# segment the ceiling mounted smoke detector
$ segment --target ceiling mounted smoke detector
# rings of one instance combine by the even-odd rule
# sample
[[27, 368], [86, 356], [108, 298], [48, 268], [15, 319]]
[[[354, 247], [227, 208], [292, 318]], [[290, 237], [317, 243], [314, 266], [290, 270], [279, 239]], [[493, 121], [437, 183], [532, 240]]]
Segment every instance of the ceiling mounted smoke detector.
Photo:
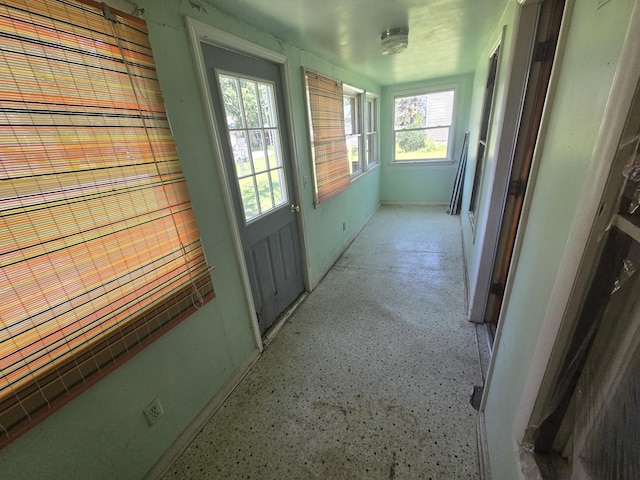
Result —
[[381, 39], [381, 53], [384, 55], [400, 53], [406, 49], [408, 44], [408, 40], [409, 28], [392, 28], [382, 33], [380, 37]]

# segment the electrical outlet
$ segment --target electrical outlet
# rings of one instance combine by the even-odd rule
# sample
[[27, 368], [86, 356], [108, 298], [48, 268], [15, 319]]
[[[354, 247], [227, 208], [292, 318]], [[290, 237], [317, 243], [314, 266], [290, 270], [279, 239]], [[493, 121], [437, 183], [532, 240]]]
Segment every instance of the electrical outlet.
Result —
[[159, 399], [155, 398], [143, 411], [149, 425], [150, 426], [156, 423], [159, 418], [164, 415], [164, 411], [160, 403]]
[[346, 231], [346, 222], [343, 222], [342, 226], [342, 230], [345, 231]]

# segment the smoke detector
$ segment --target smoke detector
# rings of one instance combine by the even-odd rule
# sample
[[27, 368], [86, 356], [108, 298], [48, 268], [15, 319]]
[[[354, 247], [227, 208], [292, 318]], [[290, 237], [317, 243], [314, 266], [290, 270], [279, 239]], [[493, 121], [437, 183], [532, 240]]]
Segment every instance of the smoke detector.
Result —
[[408, 40], [409, 28], [393, 28], [387, 30], [380, 35], [381, 41], [381, 53], [384, 55], [400, 53], [406, 49], [408, 45]]

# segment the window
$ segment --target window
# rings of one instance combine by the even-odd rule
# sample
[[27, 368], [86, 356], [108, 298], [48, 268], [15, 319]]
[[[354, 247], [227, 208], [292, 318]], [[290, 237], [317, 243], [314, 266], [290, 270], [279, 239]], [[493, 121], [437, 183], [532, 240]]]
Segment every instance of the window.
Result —
[[350, 174], [345, 137], [344, 114], [344, 100], [342, 83], [313, 71], [304, 68], [310, 128], [309, 128], [312, 151], [312, 158], [314, 169], [314, 201], [316, 205], [329, 199], [350, 187]]
[[2, 151], [0, 194], [0, 430], [0, 448], [126, 360], [215, 295], [180, 164], [167, 120], [144, 21], [89, 3], [72, 0], [45, 0], [36, 2], [5, 2], [2, 10], [0, 64], [0, 144]]
[[450, 142], [453, 118], [454, 90], [446, 90], [427, 93], [394, 97], [394, 162], [407, 162], [437, 160], [448, 160], [452, 158], [451, 152], [452, 142]]
[[351, 176], [356, 176], [362, 173], [363, 169], [361, 150], [361, 125], [360, 102], [361, 94], [351, 87], [344, 86], [345, 93], [343, 97], [344, 123], [349, 169]]
[[220, 74], [218, 78], [221, 94], [223, 100], [238, 185], [241, 194], [245, 223], [253, 220], [288, 202], [278, 124], [273, 85], [249, 79]]
[[367, 168], [379, 162], [378, 147], [378, 123], [377, 98], [370, 94], [366, 94], [365, 113], [365, 148], [366, 164]]
[[474, 177], [470, 200], [469, 212], [472, 226], [475, 230], [475, 214], [477, 210], [479, 199], [479, 189], [481, 185], [490, 130], [490, 122], [493, 105], [494, 92], [498, 70], [500, 46], [498, 46], [489, 59], [489, 67], [486, 84], [480, 128], [476, 153], [476, 163], [474, 171]]

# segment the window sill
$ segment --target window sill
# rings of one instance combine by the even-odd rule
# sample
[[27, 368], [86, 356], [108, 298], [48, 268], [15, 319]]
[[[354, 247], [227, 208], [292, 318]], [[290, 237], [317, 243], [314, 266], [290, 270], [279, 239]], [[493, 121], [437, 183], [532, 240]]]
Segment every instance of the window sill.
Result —
[[353, 182], [365, 176], [369, 173], [377, 168], [380, 164], [379, 162], [369, 166], [366, 170], [361, 171], [354, 175], [350, 176], [351, 182]]

